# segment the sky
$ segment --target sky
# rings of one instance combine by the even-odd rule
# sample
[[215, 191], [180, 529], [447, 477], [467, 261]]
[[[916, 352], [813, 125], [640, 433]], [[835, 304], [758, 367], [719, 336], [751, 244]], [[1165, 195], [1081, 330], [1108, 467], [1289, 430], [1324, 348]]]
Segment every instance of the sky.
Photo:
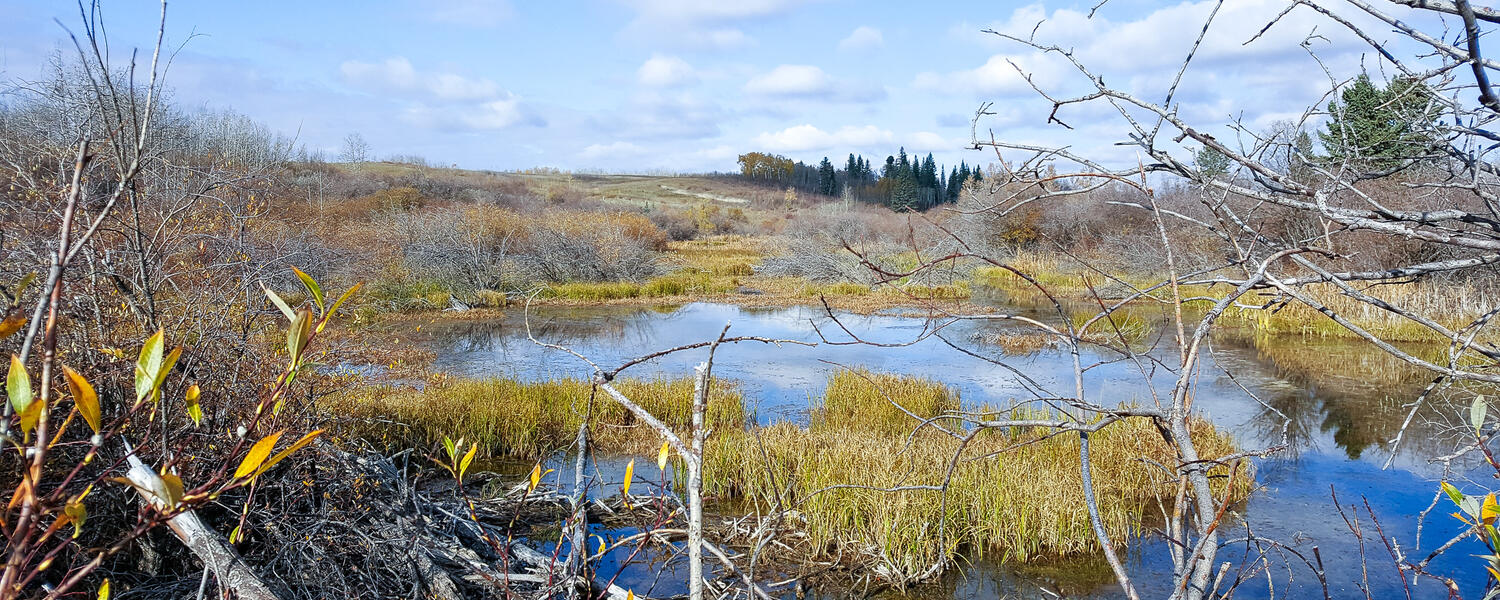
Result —
[[[192, 111], [233, 109], [334, 158], [348, 133], [363, 135], [376, 157], [418, 154], [434, 164], [501, 170], [541, 167], [618, 172], [736, 171], [736, 156], [751, 151], [776, 153], [813, 164], [826, 155], [840, 167], [849, 153], [861, 153], [878, 164], [900, 147], [944, 164], [992, 162], [995, 152], [969, 149], [973, 116], [982, 103], [994, 103], [978, 129], [980, 137], [1069, 147], [1117, 164], [1135, 162], [1119, 117], [1097, 107], [1067, 108], [1059, 115], [1072, 129], [1045, 122], [1051, 109], [1011, 65], [1033, 72], [1032, 83], [1059, 97], [1085, 90], [1086, 83], [1060, 55], [1043, 53], [981, 31], [990, 28], [1068, 48], [1112, 85], [1159, 102], [1216, 1], [1111, 0], [1089, 18], [1095, 0], [1024, 2], [858, 2], [851, 0], [603, 0], [551, 1], [493, 0], [235, 1], [173, 0], [167, 10], [167, 45], [176, 50], [165, 78], [176, 104]], [[1245, 44], [1286, 6], [1285, 0], [1225, 0], [1176, 95], [1179, 114], [1228, 139], [1232, 119], [1260, 130], [1322, 101], [1330, 86], [1325, 67], [1339, 81], [1382, 66], [1348, 31], [1310, 9], [1296, 9], [1255, 41]], [[16, 84], [41, 78], [50, 56], [72, 51], [67, 30], [81, 30], [77, 3], [63, 0], [0, 1], [0, 94], [16, 93]], [[161, 5], [147, 0], [105, 0], [105, 23], [116, 58], [135, 48], [149, 56]], [[1317, 0], [1343, 14], [1358, 16], [1343, 0]], [[1393, 14], [1412, 20], [1406, 9], [1383, 4]], [[1385, 28], [1373, 27], [1380, 40], [1396, 37]]]

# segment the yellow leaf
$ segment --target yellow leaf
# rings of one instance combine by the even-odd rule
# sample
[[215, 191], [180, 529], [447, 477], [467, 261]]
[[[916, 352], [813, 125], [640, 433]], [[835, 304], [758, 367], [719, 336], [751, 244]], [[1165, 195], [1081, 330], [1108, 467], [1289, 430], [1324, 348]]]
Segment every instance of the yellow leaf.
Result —
[[628, 590], [627, 593], [627, 600], [635, 600], [635, 596], [634, 595], [633, 590]]
[[542, 474], [541, 464], [539, 463], [535, 465], [530, 477], [528, 492], [529, 493], [535, 490], [539, 484]]
[[300, 364], [300, 359], [312, 333], [313, 319], [311, 311], [304, 307], [297, 310], [288, 331], [287, 346], [290, 361], [294, 367]]
[[280, 436], [284, 432], [277, 432], [263, 438], [255, 443], [246, 455], [236, 470], [235, 477], [239, 478], [248, 476], [256, 472], [259, 467], [264, 463]]
[[1484, 499], [1481, 510], [1481, 520], [1486, 524], [1493, 524], [1497, 516], [1500, 516], [1500, 503], [1497, 503], [1495, 493], [1490, 493]]
[[160, 373], [163, 359], [164, 343], [164, 332], [161, 328], [148, 338], [143, 345], [135, 369], [135, 380], [136, 402], [140, 402], [144, 400], [153, 392], [157, 377]]
[[69, 521], [74, 527], [73, 538], [77, 538], [81, 534], [81, 529], [87, 518], [87, 511], [85, 506], [80, 502], [69, 502], [64, 509], [64, 513]]
[[108, 600], [110, 597], [110, 582], [108, 578], [105, 578], [98, 591], [97, 600]]
[[321, 288], [313, 278], [296, 267], [292, 267], [296, 275], [301, 281], [313, 297], [320, 311], [324, 309], [324, 297]]
[[33, 395], [30, 379], [24, 365], [16, 354], [12, 354], [9, 369], [6, 380], [6, 391], [10, 402], [15, 412], [24, 413], [27, 407], [32, 403]]
[[657, 462], [659, 470], [664, 470], [670, 455], [670, 442], [664, 441], [659, 451]]
[[165, 499], [167, 507], [175, 507], [185, 494], [184, 486], [179, 476], [169, 473], [160, 476], [164, 483], [167, 496]]
[[37, 425], [43, 413], [46, 409], [46, 403], [40, 402], [33, 402], [20, 412], [20, 425], [24, 433], [29, 434]]
[[265, 472], [294, 452], [308, 445], [325, 430], [321, 429], [307, 433], [291, 445], [266, 461], [264, 465], [255, 470], [255, 475]]
[[465, 472], [470, 465], [477, 451], [477, 442], [471, 443], [471, 448], [465, 455], [460, 463], [457, 475], [460, 480], [464, 477]]
[[629, 497], [629, 492], [633, 479], [634, 459], [632, 458], [627, 465], [625, 470], [622, 491], [622, 495]]
[[202, 413], [198, 400], [201, 394], [201, 388], [196, 384], [192, 384], [185, 393], [185, 401], [187, 408], [187, 413], [196, 426], [201, 425]]
[[17, 311], [7, 316], [4, 320], [0, 320], [0, 340], [3, 340], [21, 329], [26, 321], [26, 317], [21, 312]]
[[94, 432], [99, 433], [101, 425], [101, 415], [96, 392], [92, 385], [81, 375], [69, 367], [64, 365], [63, 369], [71, 395], [80, 414]]

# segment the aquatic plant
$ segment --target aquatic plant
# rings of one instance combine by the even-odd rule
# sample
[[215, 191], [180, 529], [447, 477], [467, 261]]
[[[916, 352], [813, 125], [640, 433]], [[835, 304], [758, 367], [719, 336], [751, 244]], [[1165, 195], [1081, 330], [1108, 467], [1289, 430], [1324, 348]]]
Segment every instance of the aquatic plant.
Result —
[[[477, 443], [485, 455], [530, 460], [546, 456], [571, 444], [581, 421], [588, 415], [594, 426], [592, 442], [599, 451], [618, 453], [651, 451], [661, 442], [620, 405], [595, 395], [591, 382], [575, 378], [525, 383], [508, 377], [471, 380], [446, 380], [419, 390], [389, 387], [366, 388], [334, 396], [328, 401], [333, 408], [355, 417], [376, 417], [400, 422], [404, 427], [370, 426], [359, 431], [367, 437], [393, 445], [437, 442], [445, 436], [462, 437]], [[689, 425], [693, 380], [686, 378], [620, 381], [616, 387], [675, 429], [685, 431]], [[707, 413], [708, 423], [717, 431], [742, 431], [747, 416], [737, 387], [720, 381], [713, 386]]]
[[[1098, 549], [1083, 499], [1078, 436], [1027, 429], [997, 429], [980, 432], [968, 444], [929, 427], [912, 433], [919, 421], [893, 407], [893, 400], [923, 419], [958, 410], [958, 395], [941, 384], [918, 378], [844, 371], [831, 377], [823, 405], [815, 409], [808, 428], [782, 422], [742, 435], [716, 437], [706, 453], [705, 492], [749, 502], [760, 515], [774, 512], [778, 506], [794, 508], [819, 559], [856, 555], [878, 561], [887, 578], [899, 582], [921, 574], [940, 559], [951, 559], [964, 550], [1020, 561]], [[1131, 419], [1112, 424], [1093, 435], [1092, 456], [1094, 483], [1105, 531], [1120, 544], [1142, 531], [1165, 498], [1173, 497], [1177, 480], [1152, 463], [1175, 464], [1175, 453], [1146, 419]], [[1191, 434], [1204, 456], [1222, 456], [1235, 451], [1229, 437], [1202, 419], [1194, 419]], [[1232, 499], [1244, 499], [1250, 491], [1250, 468], [1243, 464], [1233, 480]], [[1006, 412], [984, 407], [987, 416], [1039, 416], [1032, 408]], [[1217, 467], [1216, 494], [1229, 483], [1227, 467]], [[951, 465], [954, 473], [944, 492], [939, 490]]]

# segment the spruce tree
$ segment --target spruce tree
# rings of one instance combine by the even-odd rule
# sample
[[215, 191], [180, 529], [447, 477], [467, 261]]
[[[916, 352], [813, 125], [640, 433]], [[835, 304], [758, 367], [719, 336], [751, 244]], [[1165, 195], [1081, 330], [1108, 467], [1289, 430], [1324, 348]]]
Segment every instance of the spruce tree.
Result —
[[1422, 156], [1434, 142], [1430, 133], [1435, 117], [1430, 103], [1432, 92], [1426, 86], [1399, 78], [1382, 88], [1371, 81], [1368, 74], [1361, 74], [1341, 92], [1339, 98], [1328, 102], [1329, 120], [1319, 137], [1330, 159], [1335, 162], [1354, 161], [1377, 167], [1388, 167], [1402, 160]]
[[947, 179], [947, 201], [953, 203], [957, 201], [962, 187], [963, 181], [960, 176], [958, 168], [954, 167], [949, 175]]
[[825, 156], [822, 160], [818, 168], [818, 178], [817, 187], [818, 193], [828, 196], [832, 196], [837, 195], [837, 186], [835, 169], [829, 159]]

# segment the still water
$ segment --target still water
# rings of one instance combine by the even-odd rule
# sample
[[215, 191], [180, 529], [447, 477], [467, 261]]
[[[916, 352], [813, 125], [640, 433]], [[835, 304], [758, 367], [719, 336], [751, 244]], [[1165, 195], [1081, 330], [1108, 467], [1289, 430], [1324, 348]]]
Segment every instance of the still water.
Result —
[[[1252, 535], [1280, 541], [1312, 560], [1317, 547], [1333, 597], [1440, 597], [1447, 591], [1432, 579], [1404, 585], [1365, 508], [1366, 502], [1396, 551], [1420, 558], [1462, 530], [1447, 499], [1435, 498], [1446, 468], [1430, 459], [1452, 451], [1472, 392], [1451, 389], [1436, 395], [1419, 414], [1388, 468], [1381, 468], [1392, 455], [1391, 442], [1412, 400], [1431, 379], [1369, 348], [1348, 340], [1268, 339], [1230, 331], [1215, 337], [1198, 376], [1194, 406], [1248, 449], [1275, 446], [1286, 435], [1290, 448], [1255, 463], [1258, 489], [1222, 534], [1227, 540]], [[607, 369], [650, 352], [714, 338], [729, 323], [729, 334], [819, 343], [815, 346], [742, 343], [719, 348], [713, 374], [737, 381], [758, 422], [805, 421], [811, 400], [820, 396], [829, 373], [844, 366], [924, 376], [960, 390], [964, 403], [1001, 405], [1033, 397], [1018, 376], [954, 346], [1012, 365], [1050, 395], [1071, 396], [1074, 384], [1071, 357], [1059, 348], [1047, 348], [1013, 356], [987, 341], [1016, 330], [1014, 324], [991, 321], [944, 322], [940, 336], [921, 337], [935, 326], [929, 319], [894, 315], [839, 315], [837, 324], [819, 309], [804, 307], [762, 309], [703, 303], [680, 306], [532, 310], [529, 331], [540, 341], [567, 346]], [[576, 357], [531, 343], [520, 312], [502, 319], [434, 325], [431, 331], [437, 356], [432, 368], [462, 377], [509, 376], [528, 380], [590, 376], [590, 367]], [[921, 598], [1120, 597], [1106, 566], [1095, 557], [1016, 566], [978, 561], [910, 594]], [[1153, 371], [1105, 352], [1084, 354], [1086, 398], [1102, 404], [1166, 402], [1176, 375], [1159, 367]], [[1321, 587], [1309, 568], [1288, 552], [1269, 557], [1270, 566], [1234, 591], [1237, 598], [1285, 597], [1321, 597]], [[1130, 546], [1127, 565], [1145, 598], [1169, 595], [1171, 566], [1161, 538], [1147, 534]], [[1428, 570], [1457, 580], [1465, 597], [1483, 596], [1482, 544], [1466, 540], [1433, 562]], [[706, 357], [706, 349], [673, 354], [632, 367], [626, 377], [685, 376]], [[1471, 493], [1490, 477], [1473, 462], [1452, 465], [1448, 478]], [[1255, 564], [1260, 555], [1241, 544], [1225, 547], [1218, 556], [1231, 564], [1225, 590], [1240, 566]], [[1350, 520], [1358, 519], [1365, 551], [1332, 500], [1335, 491]], [[1173, 365], [1175, 353], [1166, 337], [1150, 353]], [[866, 341], [901, 346], [848, 345], [850, 333]], [[1418, 536], [1418, 515], [1436, 503]]]

